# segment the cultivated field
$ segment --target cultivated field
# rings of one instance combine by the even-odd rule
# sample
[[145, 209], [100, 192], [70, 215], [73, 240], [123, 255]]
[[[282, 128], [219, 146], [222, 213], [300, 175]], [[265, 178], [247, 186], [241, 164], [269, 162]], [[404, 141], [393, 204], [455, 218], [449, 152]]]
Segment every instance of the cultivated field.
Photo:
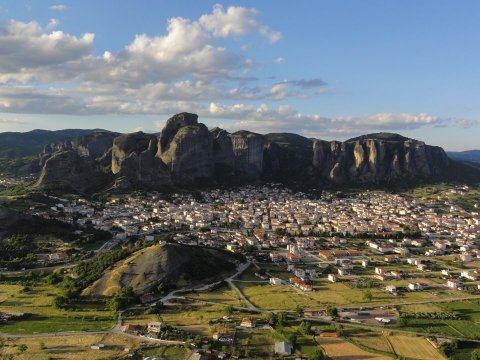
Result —
[[319, 344], [323, 347], [329, 357], [333, 360], [391, 360], [393, 357], [371, 353], [361, 349], [360, 348], [345, 340], [340, 338], [322, 338], [318, 337], [317, 340]]
[[445, 357], [436, 349], [423, 337], [417, 337], [399, 334], [391, 334], [387, 336], [388, 340], [391, 344], [396, 354], [405, 357], [413, 359], [426, 360], [432, 360], [445, 359]]

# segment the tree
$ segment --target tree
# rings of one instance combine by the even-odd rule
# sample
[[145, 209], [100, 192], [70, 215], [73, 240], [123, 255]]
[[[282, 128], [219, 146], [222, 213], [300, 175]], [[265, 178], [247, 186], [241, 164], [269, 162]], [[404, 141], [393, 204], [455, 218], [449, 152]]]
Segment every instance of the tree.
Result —
[[287, 342], [291, 344], [293, 346], [291, 347], [295, 347], [297, 343], [297, 335], [295, 333], [291, 333], [286, 336]]
[[363, 300], [367, 302], [371, 302], [373, 298], [373, 296], [372, 292], [368, 289], [363, 292]]
[[311, 323], [308, 321], [302, 321], [302, 323], [300, 325], [300, 331], [303, 335], [307, 335], [311, 334]]
[[408, 325], [408, 320], [404, 317], [401, 316], [397, 318], [397, 325], [400, 327], [404, 327]]
[[323, 349], [319, 348], [317, 348], [314, 352], [311, 358], [313, 360], [322, 360], [327, 359], [327, 357]]
[[338, 317], [338, 312], [337, 308], [331, 305], [328, 305], [326, 309], [326, 312], [328, 316], [330, 316], [334, 318]]
[[472, 351], [470, 357], [471, 360], [480, 360], [480, 349], [476, 349]]
[[224, 311], [225, 315], [230, 316], [233, 314], [234, 309], [232, 305], [228, 305], [224, 307]]
[[20, 354], [21, 354], [27, 351], [28, 350], [28, 346], [25, 344], [21, 344], [18, 346], [18, 350]]

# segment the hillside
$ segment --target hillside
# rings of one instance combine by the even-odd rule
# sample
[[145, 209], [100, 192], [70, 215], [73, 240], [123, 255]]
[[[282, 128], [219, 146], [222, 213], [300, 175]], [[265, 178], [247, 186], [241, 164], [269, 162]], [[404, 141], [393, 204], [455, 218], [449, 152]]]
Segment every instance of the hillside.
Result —
[[236, 266], [233, 257], [226, 253], [213, 249], [184, 246], [176, 244], [169, 244], [165, 245], [156, 245], [137, 251], [125, 260], [120, 261], [104, 273], [102, 277], [83, 291], [83, 295], [100, 296], [111, 296], [117, 293], [121, 287], [131, 286], [135, 293], [139, 295], [153, 291], [161, 283], [166, 287], [187, 287], [194, 284], [203, 284], [211, 282], [217, 279], [221, 280], [221, 275], [233, 271]]

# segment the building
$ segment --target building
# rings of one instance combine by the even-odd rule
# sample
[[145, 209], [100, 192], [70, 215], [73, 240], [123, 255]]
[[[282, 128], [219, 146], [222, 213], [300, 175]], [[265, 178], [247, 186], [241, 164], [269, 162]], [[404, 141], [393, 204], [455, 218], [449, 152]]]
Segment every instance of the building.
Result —
[[423, 290], [424, 290], [425, 286], [424, 284], [418, 283], [409, 283], [408, 285], [408, 289], [412, 291]]
[[241, 322], [240, 327], [249, 328], [253, 328], [255, 327], [254, 323], [250, 317], [244, 317]]
[[283, 280], [279, 278], [270, 278], [269, 281], [271, 285], [283, 285]]
[[292, 353], [293, 348], [292, 347], [289, 343], [285, 342], [276, 342], [275, 345], [275, 354], [280, 355], [291, 355]]
[[461, 290], [463, 286], [463, 284], [458, 280], [454, 279], [451, 279], [447, 280], [447, 287], [451, 288], [452, 289]]
[[160, 332], [162, 327], [162, 323], [160, 322], [149, 322], [147, 326], [147, 331], [150, 333], [158, 333]]
[[337, 276], [334, 274], [329, 274], [328, 276], [328, 280], [333, 283], [337, 282]]

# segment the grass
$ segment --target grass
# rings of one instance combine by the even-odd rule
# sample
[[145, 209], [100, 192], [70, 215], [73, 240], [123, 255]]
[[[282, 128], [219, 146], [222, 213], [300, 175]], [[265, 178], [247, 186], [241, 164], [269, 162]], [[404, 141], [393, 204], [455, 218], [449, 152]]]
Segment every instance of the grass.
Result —
[[302, 307], [311, 306], [312, 301], [307, 297], [300, 294], [290, 287], [286, 286], [260, 285], [256, 284], [240, 283], [235, 283], [248, 300], [258, 307], [264, 309], [270, 309], [293, 310], [298, 306]]
[[445, 357], [436, 349], [423, 337], [419, 337], [411, 336], [400, 334], [392, 334], [387, 336], [388, 340], [391, 344], [396, 354], [405, 357], [413, 359], [427, 360], [431, 360], [444, 359]]
[[166, 347], [162, 346], [143, 350], [142, 353], [144, 356], [159, 357], [166, 360], [176, 360], [187, 359], [189, 355], [190, 351], [181, 346], [170, 346]]
[[236, 342], [238, 347], [245, 351], [253, 353], [258, 355], [268, 353], [270, 354], [274, 352], [274, 345], [275, 341], [272, 336], [272, 332], [269, 330], [259, 330], [255, 329], [251, 330], [241, 330], [237, 331], [236, 338]]
[[218, 303], [224, 305], [230, 305], [240, 307], [242, 306], [242, 304], [238, 297], [237, 293], [233, 290], [226, 286], [221, 288], [210, 292], [197, 292], [189, 293], [185, 295], [186, 297], [201, 301], [213, 302]]
[[209, 325], [209, 321], [221, 318], [224, 314], [224, 305], [214, 305], [200, 302], [191, 304], [165, 308], [159, 315], [127, 314], [123, 317], [125, 324], [147, 325], [146, 324], [151, 321], [161, 321], [169, 325], [181, 328], [186, 331], [196, 334], [203, 335], [212, 335], [213, 326]]
[[353, 328], [346, 331], [346, 335], [355, 342], [361, 344], [366, 347], [372, 349], [388, 353], [392, 353], [393, 349], [390, 343], [383, 333], [368, 330]]
[[82, 310], [74, 311], [69, 311], [55, 308], [53, 305], [53, 299], [60, 292], [55, 286], [43, 283], [39, 283], [35, 285], [29, 286], [30, 290], [24, 292], [24, 286], [20, 285], [0, 284], [0, 311], [9, 312], [22, 312], [26, 314], [32, 314], [25, 320], [14, 321], [0, 325], [0, 332], [12, 334], [27, 334], [68, 331], [107, 330], [113, 327], [115, 322], [113, 314], [109, 311], [104, 310], [103, 304], [90, 301], [86, 301], [79, 304]]
[[427, 333], [444, 335], [448, 336], [478, 339], [480, 332], [480, 300], [474, 299], [476, 300], [455, 301], [448, 303], [439, 303], [435, 305], [442, 311], [447, 312], [452, 312], [462, 317], [462, 320], [446, 320], [424, 319], [408, 319], [407, 325], [401, 328], [408, 331], [424, 332]]
[[318, 337], [317, 340], [318, 342], [325, 350], [330, 359], [335, 360], [356, 360], [360, 359], [379, 360], [391, 360], [392, 356], [376, 354], [366, 351], [343, 339], [339, 338], [322, 338]]
[[[13, 354], [15, 359], [22, 360], [34, 359], [38, 360], [57, 359], [82, 360], [84, 359], [95, 360], [110, 358], [119, 358], [127, 354], [124, 350], [125, 348], [138, 349], [147, 345], [137, 340], [118, 335], [111, 334], [101, 335], [88, 334], [80, 336], [76, 335], [19, 339], [7, 341], [2, 351], [6, 354]], [[105, 344], [105, 348], [101, 350], [92, 350], [90, 346], [100, 343]], [[25, 344], [28, 348], [25, 353], [19, 354], [18, 345]]]

